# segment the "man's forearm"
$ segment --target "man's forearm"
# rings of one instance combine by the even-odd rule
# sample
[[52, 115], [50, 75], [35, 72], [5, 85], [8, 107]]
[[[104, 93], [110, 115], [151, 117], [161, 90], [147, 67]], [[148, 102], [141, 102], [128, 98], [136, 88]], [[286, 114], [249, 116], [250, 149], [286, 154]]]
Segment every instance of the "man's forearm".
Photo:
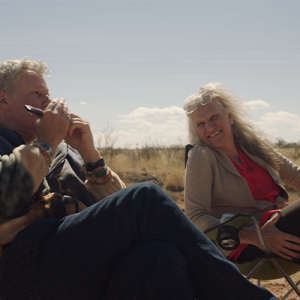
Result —
[[98, 151], [98, 150], [94, 148], [94, 149], [88, 152], [80, 152], [80, 154], [85, 164], [88, 163], [93, 163], [99, 160], [101, 156]]

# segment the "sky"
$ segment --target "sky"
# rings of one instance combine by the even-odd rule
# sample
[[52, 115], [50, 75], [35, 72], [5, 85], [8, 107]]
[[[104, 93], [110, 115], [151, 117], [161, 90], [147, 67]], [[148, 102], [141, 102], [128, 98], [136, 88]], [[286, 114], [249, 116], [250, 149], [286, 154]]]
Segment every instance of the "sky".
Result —
[[186, 119], [182, 109], [182, 102], [202, 86], [210, 82], [221, 82], [244, 101], [252, 121], [264, 131], [271, 140], [283, 139], [288, 142], [300, 142], [300, 17], [300, 1], [212, 1], [41, 1], [0, 1], [1, 18], [0, 23], [0, 60], [21, 59], [25, 56], [35, 60], [40, 58], [49, 65], [52, 74], [46, 79], [52, 98], [65, 98], [71, 111], [89, 121], [95, 137], [95, 143], [104, 146], [103, 132], [111, 132], [116, 141], [115, 147], [169, 146], [188, 143]]

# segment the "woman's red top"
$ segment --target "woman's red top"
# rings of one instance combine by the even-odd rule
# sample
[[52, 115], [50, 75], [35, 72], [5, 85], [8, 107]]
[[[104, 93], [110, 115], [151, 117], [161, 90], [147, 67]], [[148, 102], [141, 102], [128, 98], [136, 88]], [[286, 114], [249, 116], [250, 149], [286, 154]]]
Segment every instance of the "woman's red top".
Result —
[[[240, 174], [247, 182], [250, 190], [254, 199], [264, 200], [273, 203], [275, 202], [276, 198], [280, 193], [281, 189], [274, 181], [270, 174], [265, 170], [246, 156], [244, 152], [240, 149], [237, 149], [241, 165], [239, 165], [229, 156], [228, 156]], [[249, 244], [241, 244], [238, 248], [232, 251], [228, 257], [228, 259], [232, 261], [236, 261], [242, 252]], [[261, 227], [278, 209], [265, 212], [262, 216], [260, 222]]]

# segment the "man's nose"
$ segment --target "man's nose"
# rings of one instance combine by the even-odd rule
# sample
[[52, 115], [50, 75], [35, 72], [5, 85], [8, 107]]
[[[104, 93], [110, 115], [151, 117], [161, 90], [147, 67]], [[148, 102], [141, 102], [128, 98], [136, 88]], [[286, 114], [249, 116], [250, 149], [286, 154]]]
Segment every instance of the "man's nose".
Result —
[[47, 95], [42, 104], [42, 108], [45, 109], [51, 101], [50, 97]]

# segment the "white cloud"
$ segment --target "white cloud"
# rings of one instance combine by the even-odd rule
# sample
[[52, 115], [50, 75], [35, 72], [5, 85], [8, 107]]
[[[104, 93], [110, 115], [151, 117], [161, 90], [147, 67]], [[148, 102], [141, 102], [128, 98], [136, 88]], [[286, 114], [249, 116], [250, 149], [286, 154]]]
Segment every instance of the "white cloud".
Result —
[[187, 144], [187, 134], [185, 126], [183, 123], [179, 124], [175, 127], [171, 124], [165, 123], [160, 124], [154, 124], [150, 127], [140, 127], [130, 128], [125, 130], [120, 131], [119, 145], [122, 146], [126, 145], [126, 147], [131, 147], [135, 148], [137, 143], [141, 146], [145, 144], [156, 146], [157, 145], [163, 146], [165, 145], [167, 146], [182, 143], [182, 145]]
[[300, 132], [300, 116], [286, 111], [279, 111], [275, 112], [268, 112], [263, 115], [259, 120], [254, 122], [257, 126], [261, 128], [264, 132], [270, 135], [275, 139], [279, 137], [283, 138], [287, 141], [292, 141], [297, 142], [300, 138], [297, 133]]
[[287, 124], [291, 125], [291, 130], [296, 130], [297, 132], [300, 128], [300, 119], [299, 115], [290, 113], [291, 112], [283, 111], [278, 111], [276, 112], [269, 112], [264, 114], [261, 118], [261, 120], [264, 124], [277, 126], [283, 124]]
[[79, 102], [79, 104], [83, 105], [87, 105], [87, 103], [85, 102]]
[[152, 118], [159, 119], [169, 117], [180, 117], [184, 115], [183, 109], [177, 106], [170, 106], [172, 107], [161, 108], [163, 109], [159, 108], [153, 107], [155, 108], [140, 107], [133, 111], [128, 114], [121, 114], [117, 116], [120, 118], [128, 119], [145, 118]]
[[[126, 114], [119, 115], [119, 122], [121, 126], [120, 137], [118, 143], [121, 147], [125, 145], [127, 148], [130, 144], [134, 149], [138, 143], [141, 146], [146, 143], [151, 144], [167, 145], [178, 144], [179, 140], [183, 144], [187, 144], [187, 126], [186, 117], [181, 108], [174, 106], [163, 108], [149, 108], [141, 107]], [[267, 112], [253, 122], [274, 141], [280, 137], [288, 141], [297, 142], [300, 138], [300, 115], [286, 111], [279, 111], [275, 112]], [[246, 102], [254, 109], [269, 107], [269, 104], [261, 100]]]
[[146, 122], [144, 119], [140, 118], [134, 118], [130, 119], [122, 119], [119, 121], [120, 123], [135, 124]]
[[186, 123], [186, 118], [182, 108], [175, 106], [163, 108], [151, 108], [141, 107], [127, 114], [118, 115], [120, 122], [122, 125], [122, 133], [120, 135], [120, 145], [130, 144], [134, 146], [138, 143], [141, 145], [144, 143], [149, 143], [159, 141], [160, 145], [178, 144], [178, 141], [185, 141], [187, 136]]
[[251, 100], [253, 101], [245, 102], [243, 103], [246, 109], [252, 110], [261, 109], [265, 108], [270, 107], [270, 106], [271, 105], [266, 102], [262, 100]]

